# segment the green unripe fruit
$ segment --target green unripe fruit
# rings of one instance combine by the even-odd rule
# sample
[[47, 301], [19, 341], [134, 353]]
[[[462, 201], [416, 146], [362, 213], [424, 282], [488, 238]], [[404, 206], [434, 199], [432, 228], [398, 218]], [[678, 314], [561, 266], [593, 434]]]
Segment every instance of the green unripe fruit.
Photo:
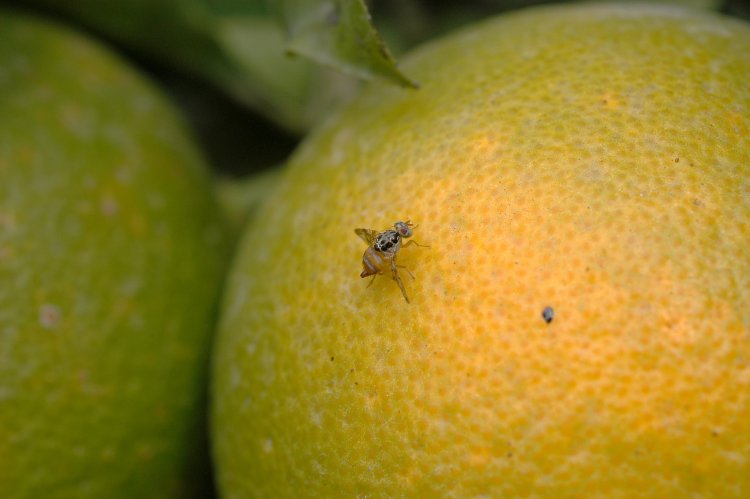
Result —
[[225, 231], [212, 195], [206, 168], [175, 111], [152, 86], [112, 54], [79, 35], [43, 21], [0, 10], [0, 370], [0, 496], [6, 499], [51, 497], [114, 498], [183, 496], [186, 471], [201, 439], [208, 353], [218, 293], [227, 256]]

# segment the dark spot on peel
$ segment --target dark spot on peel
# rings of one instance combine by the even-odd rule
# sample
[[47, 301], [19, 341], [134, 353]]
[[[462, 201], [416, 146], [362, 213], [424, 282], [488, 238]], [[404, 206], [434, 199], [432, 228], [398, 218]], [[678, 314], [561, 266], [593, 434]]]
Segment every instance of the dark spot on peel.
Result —
[[551, 323], [554, 318], [554, 310], [552, 307], [548, 306], [543, 309], [543, 310], [541, 315], [543, 319], [547, 324]]

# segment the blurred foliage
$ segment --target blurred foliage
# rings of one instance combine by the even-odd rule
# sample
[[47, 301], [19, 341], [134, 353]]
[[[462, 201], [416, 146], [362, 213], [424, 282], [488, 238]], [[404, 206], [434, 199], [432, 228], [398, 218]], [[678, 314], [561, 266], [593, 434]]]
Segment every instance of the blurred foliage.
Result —
[[268, 169], [260, 173], [252, 174], [240, 179], [234, 179], [226, 177], [219, 178], [216, 184], [216, 188], [220, 205], [229, 224], [231, 233], [235, 239], [239, 238], [245, 224], [254, 214], [256, 210], [268, 194], [274, 187], [280, 175], [281, 169]]
[[331, 106], [338, 94], [313, 91], [318, 88], [329, 88], [336, 77], [342, 80], [332, 84], [336, 87], [354, 87], [356, 82], [306, 60], [290, 58], [285, 50], [285, 39], [277, 15], [260, 0], [20, 0], [16, 4], [32, 6], [79, 24], [153, 63], [198, 76], [230, 95], [240, 103], [260, 113], [281, 127], [300, 134], [309, 128], [321, 111]]
[[[4, 3], [36, 11], [80, 27], [105, 40], [156, 77], [186, 111], [212, 163], [224, 174], [239, 175], [256, 172], [281, 164], [299, 140], [314, 125], [355, 94], [361, 82], [355, 76], [368, 78], [378, 75], [408, 88], [413, 82], [398, 70], [394, 59], [413, 46], [469, 23], [521, 7], [555, 2], [535, 0], [370, 0], [366, 7], [362, 0], [0, 0]], [[747, 0], [662, 0], [667, 3], [688, 5], [748, 17]]]

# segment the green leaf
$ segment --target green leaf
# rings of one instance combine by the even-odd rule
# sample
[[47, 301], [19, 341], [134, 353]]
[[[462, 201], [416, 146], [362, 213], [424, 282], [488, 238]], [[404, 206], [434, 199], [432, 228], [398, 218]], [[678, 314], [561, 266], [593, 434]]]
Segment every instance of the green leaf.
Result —
[[234, 95], [246, 102], [253, 102], [256, 108], [264, 109], [278, 122], [285, 124], [285, 128], [302, 132], [317, 122], [324, 111], [332, 109], [339, 103], [353, 94], [359, 86], [354, 78], [321, 66], [307, 59], [290, 57], [285, 50], [284, 34], [274, 18], [232, 16], [219, 18], [213, 22], [213, 38], [219, 45], [223, 57], [230, 67], [235, 68], [223, 84]]
[[417, 88], [417, 83], [402, 74], [384, 43], [371, 23], [371, 19], [363, 0], [281, 0], [282, 15], [287, 31], [288, 38], [287, 47], [291, 53], [302, 55], [322, 63], [367, 79], [377, 76], [384, 77], [403, 86]]

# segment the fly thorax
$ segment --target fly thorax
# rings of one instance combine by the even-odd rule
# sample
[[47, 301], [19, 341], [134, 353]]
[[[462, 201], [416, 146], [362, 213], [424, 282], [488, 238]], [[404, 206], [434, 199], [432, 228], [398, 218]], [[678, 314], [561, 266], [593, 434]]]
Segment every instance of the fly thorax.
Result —
[[378, 234], [373, 247], [378, 251], [393, 254], [400, 248], [401, 240], [400, 234], [394, 230], [388, 230]]

